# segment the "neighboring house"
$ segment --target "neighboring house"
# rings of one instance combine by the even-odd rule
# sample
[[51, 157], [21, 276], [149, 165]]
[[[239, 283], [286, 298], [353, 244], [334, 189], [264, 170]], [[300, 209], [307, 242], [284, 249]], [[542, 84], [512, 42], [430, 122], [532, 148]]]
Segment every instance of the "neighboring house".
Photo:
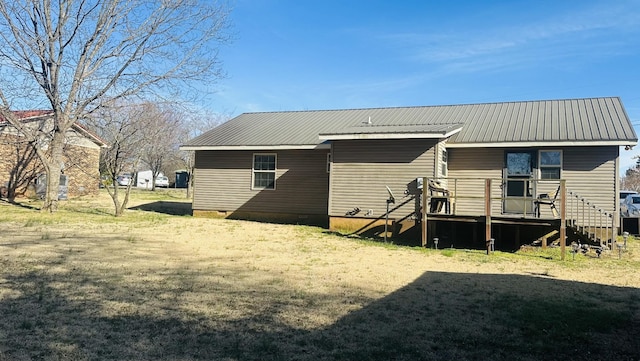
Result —
[[[186, 143], [180, 149], [196, 151], [193, 214], [297, 222], [328, 222], [331, 229], [361, 233], [380, 226], [379, 220], [386, 216], [387, 185], [396, 197], [388, 215], [394, 223], [394, 233], [402, 233], [420, 222], [419, 178], [426, 177], [439, 181], [438, 186], [449, 190], [456, 215], [483, 215], [484, 179], [492, 179], [491, 198], [491, 214], [520, 218], [535, 217], [535, 196], [556, 189], [560, 179], [565, 179], [568, 192], [589, 200], [589, 205], [614, 215], [618, 204], [619, 146], [636, 146], [637, 137], [619, 97], [456, 105], [312, 111], [245, 113]], [[551, 208], [544, 206], [540, 218], [552, 217]]]
[[[15, 128], [0, 117], [0, 186], [3, 192], [2, 197], [27, 195], [31, 192], [36, 192], [36, 183], [42, 183], [44, 171], [42, 165], [33, 148]], [[63, 174], [65, 187], [64, 192], [65, 196], [72, 197], [97, 193], [99, 186], [99, 164], [100, 148], [106, 146], [104, 141], [77, 122], [68, 132], [64, 152], [64, 161]], [[43, 133], [47, 133], [54, 126], [51, 118], [52, 112], [45, 110], [34, 110], [32, 111], [18, 111], [14, 112], [24, 125], [32, 129], [37, 129]], [[41, 146], [46, 150], [46, 140]]]

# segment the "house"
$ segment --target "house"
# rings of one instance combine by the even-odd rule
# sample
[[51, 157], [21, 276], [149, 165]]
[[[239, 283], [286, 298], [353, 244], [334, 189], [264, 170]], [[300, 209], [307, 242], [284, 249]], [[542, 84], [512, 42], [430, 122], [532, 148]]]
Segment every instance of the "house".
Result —
[[[29, 192], [37, 192], [38, 184], [42, 186], [44, 171], [41, 162], [37, 157], [33, 148], [16, 129], [0, 116], [0, 186], [3, 191], [2, 197], [11, 197], [30, 194]], [[97, 193], [99, 186], [99, 165], [100, 149], [107, 144], [96, 135], [80, 124], [76, 122], [68, 132], [64, 151], [63, 174], [61, 178], [61, 194], [70, 197]], [[14, 114], [22, 121], [25, 126], [43, 133], [48, 132], [53, 127], [52, 111], [44, 110], [33, 110], [29, 111], [15, 111]], [[41, 146], [46, 149], [46, 140]]]
[[[455, 215], [484, 216], [485, 179], [491, 179], [490, 214], [518, 219], [552, 218], [556, 212], [535, 199], [559, 189], [560, 179], [566, 182], [566, 208], [570, 208], [570, 196], [596, 209], [616, 223], [620, 146], [636, 146], [637, 137], [619, 97], [598, 98], [387, 108], [245, 113], [189, 141], [180, 148], [195, 151], [193, 214], [198, 215], [301, 222], [328, 223], [331, 230], [380, 234], [380, 227], [390, 219], [394, 234], [401, 234], [420, 223], [421, 185], [423, 176], [447, 191], [447, 208], [452, 208]], [[437, 207], [429, 212], [442, 213], [444, 207]], [[391, 204], [387, 186], [395, 198]]]

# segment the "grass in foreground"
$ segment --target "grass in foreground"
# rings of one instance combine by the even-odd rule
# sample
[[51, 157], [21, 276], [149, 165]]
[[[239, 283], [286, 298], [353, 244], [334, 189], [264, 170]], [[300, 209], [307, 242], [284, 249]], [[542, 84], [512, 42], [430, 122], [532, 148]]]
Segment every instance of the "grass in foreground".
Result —
[[[489, 256], [480, 251], [412, 249], [326, 235], [321, 229], [236, 221], [196, 219], [140, 210], [130, 211], [121, 220], [99, 212], [83, 211], [81, 204], [69, 202], [57, 215], [43, 215], [31, 209], [2, 206], [0, 245], [0, 360], [421, 360], [637, 360], [640, 356], [640, 296], [637, 279], [636, 240], [622, 261], [611, 255], [599, 260], [579, 255], [574, 260], [558, 261], [554, 250], [521, 254], [496, 253]], [[629, 286], [621, 286], [620, 277], [630, 276]]]

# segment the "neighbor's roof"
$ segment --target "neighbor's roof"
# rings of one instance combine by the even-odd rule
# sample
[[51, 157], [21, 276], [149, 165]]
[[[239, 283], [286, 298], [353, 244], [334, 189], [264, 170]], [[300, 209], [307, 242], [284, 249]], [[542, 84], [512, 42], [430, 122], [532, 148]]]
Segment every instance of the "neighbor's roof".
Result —
[[297, 149], [322, 147], [327, 141], [342, 139], [425, 138], [448, 138], [447, 147], [482, 147], [588, 145], [636, 145], [637, 137], [620, 99], [616, 97], [595, 98], [432, 106], [336, 110], [245, 113], [191, 140], [181, 148], [186, 150], [259, 149]]
[[[17, 118], [23, 122], [36, 121], [43, 118], [47, 117], [53, 114], [53, 110], [22, 110], [18, 111], [11, 111]], [[106, 147], [107, 143], [100, 137], [92, 131], [85, 126], [78, 122], [75, 122], [73, 125], [74, 129], [88, 138], [96, 144], [101, 147]], [[0, 126], [1, 126], [9, 122], [0, 114]]]
[[[37, 118], [53, 114], [53, 110], [21, 110], [19, 111], [11, 111], [17, 118], [22, 120], [24, 121], [33, 118]], [[0, 124], [6, 122], [6, 120], [0, 113]]]

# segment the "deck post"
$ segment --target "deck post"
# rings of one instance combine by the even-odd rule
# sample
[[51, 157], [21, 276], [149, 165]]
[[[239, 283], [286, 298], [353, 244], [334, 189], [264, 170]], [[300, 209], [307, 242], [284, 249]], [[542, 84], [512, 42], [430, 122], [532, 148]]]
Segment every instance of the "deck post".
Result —
[[613, 249], [613, 245], [615, 244], [618, 232], [617, 228], [616, 227], [616, 221], [619, 221], [621, 225], [622, 223], [622, 219], [621, 221], [619, 213], [616, 209], [612, 214], [612, 220], [611, 225], [612, 223], [611, 232], [611, 237], [609, 247], [612, 251]]
[[422, 221], [421, 234], [422, 232], [421, 239], [421, 243], [422, 247], [426, 247], [427, 245], [428, 230], [427, 226], [428, 222], [427, 215], [427, 202], [428, 180], [426, 177], [423, 177], [422, 198], [421, 217]]
[[484, 206], [485, 220], [485, 239], [487, 250], [487, 254], [490, 254], [491, 249], [490, 241], [492, 237], [491, 230], [491, 179], [485, 179], [485, 202]]
[[560, 228], [559, 232], [561, 252], [561, 260], [565, 260], [566, 246], [566, 180], [562, 179], [560, 182], [560, 201], [561, 199], [560, 206]]

